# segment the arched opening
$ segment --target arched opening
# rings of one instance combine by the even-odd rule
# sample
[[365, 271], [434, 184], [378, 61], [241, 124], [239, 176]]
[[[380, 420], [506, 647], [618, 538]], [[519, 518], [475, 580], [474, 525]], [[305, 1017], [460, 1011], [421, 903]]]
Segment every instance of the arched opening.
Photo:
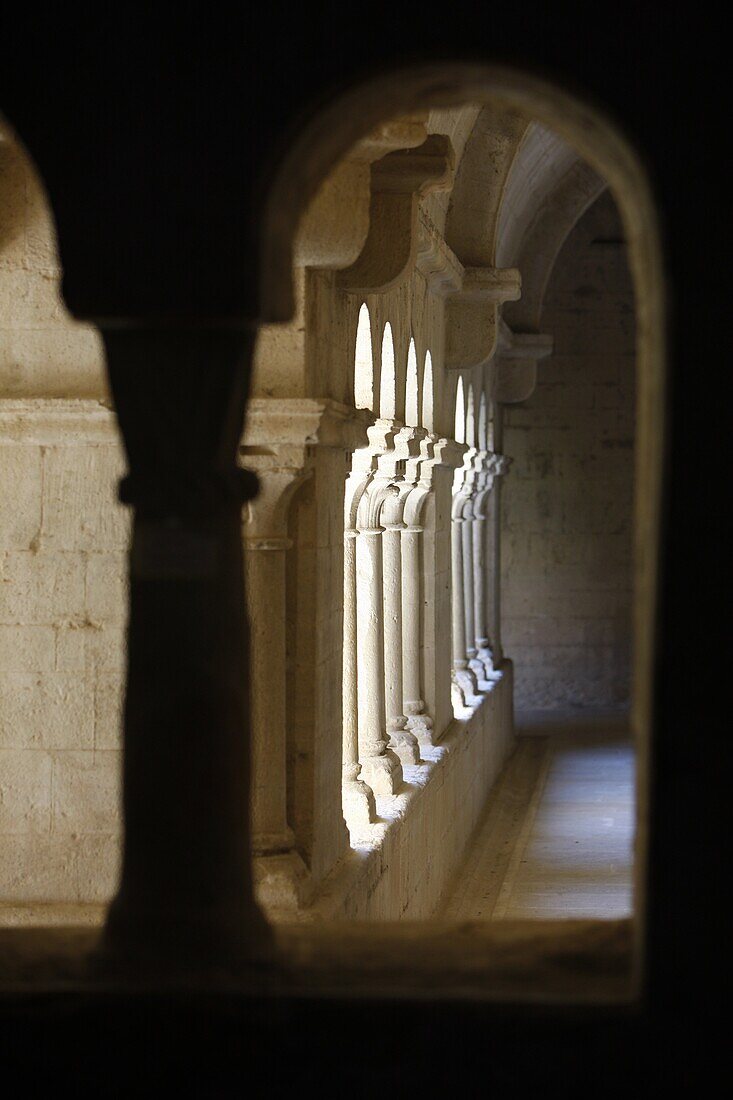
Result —
[[430, 431], [434, 430], [434, 390], [432, 360], [430, 350], [427, 350], [425, 356], [423, 375], [421, 409], [421, 425]]
[[485, 450], [489, 448], [487, 421], [487, 411], [486, 394], [482, 390], [480, 398], [479, 409], [477, 446], [481, 449]]
[[[289, 903], [321, 916], [387, 918], [433, 914], [511, 745], [511, 661], [503, 657], [498, 627], [500, 598], [481, 598], [479, 581], [500, 577], [500, 478], [508, 471], [507, 431], [520, 425], [505, 408], [527, 402], [548, 346], [543, 333], [508, 324], [500, 307], [518, 300], [520, 266], [544, 214], [552, 222], [552, 188], [571, 168], [563, 143], [583, 155], [616, 195], [628, 244], [637, 300], [648, 322], [639, 332], [639, 427], [636, 520], [636, 600], [634, 728], [643, 757], [648, 733], [662, 404], [661, 276], [653, 207], [637, 160], [611, 126], [562, 93], [524, 76], [477, 67], [445, 66], [437, 83], [434, 70], [392, 74], [340, 96], [294, 144], [271, 191], [271, 216], [266, 217], [262, 300], [267, 319], [281, 322], [292, 313], [288, 281], [296, 223], [331, 169], [344, 167], [366, 186], [370, 222], [345, 260], [323, 264], [328, 276], [312, 277], [319, 265], [301, 240], [298, 285], [303, 295], [286, 344], [298, 359], [299, 392], [263, 398], [256, 407], [263, 438], [246, 437], [241, 452], [260, 472], [264, 492], [247, 507], [251, 552], [308, 557], [315, 675], [324, 686], [323, 705], [332, 714], [340, 705], [336, 668], [342, 656], [343, 714], [350, 698], [356, 719], [335, 746], [332, 723], [319, 719], [302, 763], [305, 782], [327, 805], [325, 827], [314, 799], [310, 877], [302, 892], [283, 890]], [[425, 362], [420, 432], [399, 425], [393, 329], [401, 326], [399, 348], [411, 316], [417, 317], [419, 345], [434, 349]], [[348, 854], [348, 838], [334, 810], [342, 778], [361, 800], [361, 847], [367, 872], [346, 900], [321, 888]], [[416, 597], [425, 610], [414, 681], [426, 706], [421, 713], [388, 708], [409, 678], [394, 653], [407, 608]], [[376, 298], [375, 317], [391, 316], [382, 337], [378, 410], [355, 376], [365, 307], [354, 331], [357, 303]], [[491, 165], [492, 226], [499, 234], [472, 239], [472, 170], [456, 176], [456, 161]], [[477, 451], [473, 398], [493, 385], [491, 448], [463, 463], [467, 445]], [[548, 148], [554, 152], [540, 219], [527, 198], [526, 179]], [[315, 524], [286, 524], [293, 480], [308, 479]], [[385, 126], [349, 164], [348, 151], [367, 137], [364, 127], [398, 117], [396, 126]], [[451, 673], [461, 672], [463, 713], [449, 714]], [[400, 857], [434, 828], [430, 860]], [[399, 210], [404, 233], [387, 234], [395, 193], [408, 196]], [[483, 157], [496, 135], [511, 138], [504, 161]], [[552, 266], [529, 265], [541, 300]], [[292, 841], [287, 827], [268, 855], [278, 859]], [[353, 452], [343, 517], [343, 453]], [[481, 622], [490, 602], [495, 629], [481, 631]], [[272, 586], [274, 614], [280, 614], [281, 581]], [[643, 802], [637, 864], [643, 874]], [[451, 204], [445, 193], [455, 186], [467, 201]], [[354, 377], [354, 408], [343, 408]], [[494, 495], [491, 515], [485, 514], [483, 495]], [[403, 190], [394, 187], [394, 175], [404, 171]], [[378, 421], [352, 413], [378, 411]], [[513, 172], [521, 187], [507, 188]], [[507, 101], [517, 118], [503, 115]], [[409, 579], [419, 580], [407, 598]]]
[[419, 421], [419, 397], [417, 357], [414, 338], [411, 337], [408, 351], [405, 399], [405, 423], [410, 426], [417, 426]]
[[[490, 164], [494, 176], [488, 189], [479, 172], [458, 169], [450, 204], [438, 195], [425, 203], [454, 257], [470, 256], [471, 277], [463, 286], [435, 245], [421, 243], [420, 260], [424, 277], [435, 281], [447, 301], [445, 316], [456, 318], [454, 331], [448, 323], [445, 363], [424, 365], [421, 425], [486, 454], [485, 467], [464, 469], [452, 495], [464, 498], [452, 525], [461, 529], [459, 569], [453, 568], [454, 586], [464, 576], [462, 631], [478, 630], [476, 613], [472, 625], [467, 602], [478, 605], [475, 582], [472, 591], [470, 561], [480, 561], [483, 532], [487, 535], [486, 558], [491, 576], [499, 575], [501, 542], [499, 492], [485, 487], [507, 473], [511, 457], [505, 447], [506, 433], [536, 385], [540, 364], [552, 351], [551, 334], [540, 333], [541, 305], [557, 254], [573, 225], [604, 188], [610, 188], [621, 210], [637, 301], [642, 297], [655, 318], [654, 336], [639, 332], [637, 369], [646, 382], [640, 387], [639, 452], [646, 460], [637, 462], [636, 511], [637, 537], [654, 542], [656, 528], [641, 520], [640, 500], [646, 501], [647, 518], [658, 516], [661, 424], [659, 406], [649, 401], [648, 382], [658, 396], [662, 384], [661, 281], [653, 205], [638, 161], [614, 129], [554, 88], [509, 72], [442, 66], [440, 92], [431, 82], [435, 75], [417, 67], [406, 98], [388, 78], [370, 83], [368, 97], [357, 90], [346, 100], [351, 111], [358, 102], [368, 113], [370, 96], [383, 94], [395, 110], [420, 103], [435, 111], [428, 123], [431, 136], [448, 137], [465, 165]], [[636, 620], [635, 660], [646, 687], [636, 691], [633, 718], [643, 789], [647, 731], [652, 627], [653, 555], [645, 552], [636, 563], [649, 571], [635, 589], [640, 608]], [[481, 661], [471, 655], [470, 638], [464, 642], [468, 667], [480, 688], [482, 670], [488, 683], [493, 661], [503, 660], [498, 627], [500, 596], [489, 597], [488, 620], [496, 627]], [[480, 279], [487, 278], [486, 299], [505, 306], [483, 312], [492, 322], [482, 331], [478, 306], [474, 323], [471, 303], [481, 298]], [[358, 262], [340, 280], [342, 287], [374, 276], [375, 255], [367, 249], [370, 265]], [[636, 874], [643, 875], [644, 795], [637, 802]], [[484, 238], [471, 237], [476, 227], [474, 198], [490, 193]], [[425, 385], [430, 374], [436, 395], [431, 424], [426, 413]], [[335, 127], [346, 120], [341, 102], [329, 120]], [[481, 104], [469, 114], [459, 121], [461, 103]], [[491, 156], [496, 133], [504, 143], [496, 157]], [[468, 353], [468, 333], [476, 336], [477, 351]], [[520, 272], [522, 287], [512, 282], [512, 269]], [[481, 362], [481, 384], [471, 371]], [[637, 893], [636, 918], [642, 915], [641, 896]], [[474, 222], [461, 213], [474, 209]]]
[[391, 325], [388, 320], [384, 327], [381, 346], [380, 367], [380, 395], [379, 416], [384, 419], [396, 419], [397, 383], [394, 342]]
[[466, 416], [463, 378], [459, 377], [457, 381], [455, 403], [454, 426], [454, 435], [456, 442], [463, 445], [466, 441]]
[[359, 311], [354, 360], [354, 400], [357, 408], [373, 410], [374, 406], [374, 366], [371, 330], [371, 321], [367, 304], [363, 303]]

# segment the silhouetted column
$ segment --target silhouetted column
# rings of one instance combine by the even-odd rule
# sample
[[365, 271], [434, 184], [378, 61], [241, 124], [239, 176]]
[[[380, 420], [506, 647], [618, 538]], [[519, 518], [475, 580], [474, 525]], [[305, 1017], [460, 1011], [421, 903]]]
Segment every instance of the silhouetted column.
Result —
[[124, 720], [124, 845], [121, 881], [108, 915], [104, 945], [110, 954], [178, 967], [200, 963], [232, 964], [262, 951], [269, 942], [270, 931], [254, 900], [251, 877], [249, 802], [250, 772], [248, 634], [245, 609], [240, 515], [242, 502], [257, 494], [256, 477], [237, 467], [237, 450], [242, 429], [253, 334], [240, 329], [160, 328], [104, 331], [111, 386], [129, 463], [129, 475], [121, 482], [120, 498], [134, 508], [130, 561], [130, 600], [127, 685]]

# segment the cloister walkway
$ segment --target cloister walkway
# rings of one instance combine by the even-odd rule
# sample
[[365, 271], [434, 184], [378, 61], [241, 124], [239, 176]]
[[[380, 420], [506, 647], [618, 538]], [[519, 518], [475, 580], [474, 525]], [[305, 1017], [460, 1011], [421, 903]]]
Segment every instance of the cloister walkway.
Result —
[[590, 725], [579, 731], [520, 737], [518, 747], [497, 782], [468, 853], [443, 903], [441, 917], [463, 920], [582, 918], [623, 918], [632, 914], [634, 807], [634, 751], [629, 738], [621, 732], [593, 732]]

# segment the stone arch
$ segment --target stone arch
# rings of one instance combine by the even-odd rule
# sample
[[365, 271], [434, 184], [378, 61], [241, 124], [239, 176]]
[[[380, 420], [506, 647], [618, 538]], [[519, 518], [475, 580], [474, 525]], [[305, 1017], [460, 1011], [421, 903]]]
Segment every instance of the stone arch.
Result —
[[[286, 321], [292, 314], [291, 266], [293, 237], [300, 214], [320, 183], [350, 147], [381, 121], [423, 109], [473, 103], [489, 106], [500, 101], [557, 134], [606, 181], [618, 205], [624, 226], [639, 315], [643, 317], [638, 343], [638, 449], [636, 499], [636, 593], [634, 683], [631, 725], [639, 749], [640, 805], [644, 807], [651, 710], [665, 403], [664, 280], [658, 217], [649, 182], [638, 154], [599, 109], [526, 72], [490, 65], [451, 61], [392, 67], [337, 94], [302, 130], [272, 175], [261, 223], [261, 319]], [[643, 813], [637, 824], [637, 873], [640, 883], [645, 880], [645, 820]], [[643, 902], [636, 911], [643, 918]]]
[[463, 379], [460, 374], [457, 381], [454, 408], [455, 406], [454, 423], [454, 438], [459, 443], [465, 443], [466, 439], [466, 410]]
[[476, 421], [474, 399], [474, 389], [473, 384], [469, 381], [466, 402], [466, 416], [465, 437], [464, 442], [471, 447], [476, 447]]
[[420, 418], [421, 426], [430, 431], [434, 431], [435, 401], [435, 396], [433, 367], [431, 351], [428, 349], [425, 354], [421, 392], [421, 409]]
[[417, 356], [414, 337], [411, 337], [408, 350], [405, 395], [405, 423], [409, 426], [418, 426], [420, 397], [418, 378], [418, 371]]
[[486, 394], [483, 389], [480, 395], [478, 416], [476, 445], [480, 450], [484, 450], [488, 449], [488, 434]]
[[359, 310], [354, 355], [354, 400], [357, 408], [374, 410], [374, 366], [371, 327], [371, 319], [368, 306], [364, 302]]
[[106, 397], [107, 391], [101, 340], [94, 326], [74, 321], [61, 298], [61, 271], [55, 222], [45, 187], [31, 157], [10, 126], [0, 116], [0, 314], [3, 318], [0, 345], [0, 369], [3, 379], [3, 397], [92, 398]]
[[388, 320], [384, 326], [381, 345], [380, 362], [380, 385], [379, 414], [381, 418], [395, 419], [397, 412], [397, 381], [395, 347], [391, 324]]

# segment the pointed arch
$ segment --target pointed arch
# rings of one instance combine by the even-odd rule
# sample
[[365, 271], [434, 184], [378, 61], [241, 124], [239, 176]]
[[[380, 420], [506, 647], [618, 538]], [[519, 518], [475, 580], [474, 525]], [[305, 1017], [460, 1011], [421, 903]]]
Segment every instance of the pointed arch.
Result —
[[396, 370], [394, 341], [390, 324], [388, 320], [384, 326], [381, 351], [380, 389], [379, 417], [389, 419], [396, 419]]
[[374, 366], [370, 314], [365, 302], [360, 308], [357, 327], [354, 366], [354, 401], [357, 408], [374, 410]]
[[459, 375], [457, 384], [455, 406], [455, 419], [454, 437], [457, 443], [465, 443], [466, 437], [466, 426], [465, 403], [463, 378]]
[[474, 405], [474, 392], [473, 385], [469, 382], [466, 406], [466, 418], [465, 443], [472, 447], [476, 447], [476, 425]]
[[486, 394], [483, 390], [480, 396], [478, 420], [477, 437], [476, 444], [479, 449], [484, 450], [488, 450], [488, 434]]
[[414, 337], [410, 341], [408, 352], [405, 397], [405, 423], [409, 426], [418, 427], [419, 419], [419, 396], [417, 358]]
[[427, 350], [425, 356], [423, 375], [421, 409], [420, 422], [422, 427], [432, 432], [435, 428], [434, 419], [434, 386], [433, 369], [431, 352]]

